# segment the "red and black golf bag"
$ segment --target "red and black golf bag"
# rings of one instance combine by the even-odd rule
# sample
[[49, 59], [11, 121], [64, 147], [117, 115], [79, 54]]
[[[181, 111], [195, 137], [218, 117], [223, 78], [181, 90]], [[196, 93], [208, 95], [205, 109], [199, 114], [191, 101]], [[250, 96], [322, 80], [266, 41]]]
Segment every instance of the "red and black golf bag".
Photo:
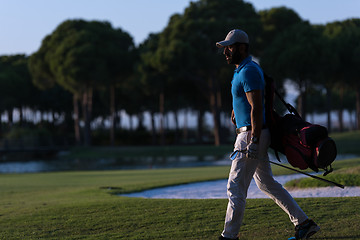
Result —
[[[286, 102], [276, 90], [274, 80], [270, 77], [264, 74], [265, 80], [265, 104], [266, 122], [271, 134], [271, 143], [270, 147], [274, 150], [276, 157], [280, 161], [278, 154], [279, 152], [285, 155], [288, 161], [291, 165], [300, 169], [305, 169], [309, 168], [317, 172], [321, 169], [325, 171], [324, 176], [333, 171], [332, 170], [331, 163], [335, 160], [337, 153], [336, 145], [333, 139], [328, 136], [327, 128], [322, 126], [304, 121], [293, 106]], [[283, 116], [280, 116], [274, 109], [274, 101], [275, 93], [290, 113]]]

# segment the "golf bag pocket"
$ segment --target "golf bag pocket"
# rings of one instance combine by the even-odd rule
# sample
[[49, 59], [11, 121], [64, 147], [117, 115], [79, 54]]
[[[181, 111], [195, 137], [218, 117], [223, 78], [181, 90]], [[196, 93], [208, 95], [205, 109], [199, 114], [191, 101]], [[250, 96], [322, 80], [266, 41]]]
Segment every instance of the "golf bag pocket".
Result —
[[284, 136], [283, 140], [284, 152], [288, 161], [291, 165], [300, 169], [303, 170], [309, 167], [309, 164], [311, 156], [311, 149], [301, 144], [301, 143], [298, 136], [290, 134], [291, 135]]
[[297, 128], [295, 132], [283, 136], [282, 142], [284, 149], [284, 153], [289, 163], [293, 166], [302, 169], [310, 168], [316, 172], [318, 172], [319, 168], [325, 170], [325, 175], [332, 171], [331, 164], [335, 159], [337, 154], [336, 145], [334, 141], [328, 135], [327, 129], [324, 127], [319, 125], [307, 123], [307, 126], [303, 127]]
[[322, 126], [315, 124], [311, 124], [301, 129], [300, 129], [299, 133], [300, 139], [302, 144], [306, 146], [315, 146], [319, 141], [320, 140], [328, 137], [328, 133], [326, 128]]

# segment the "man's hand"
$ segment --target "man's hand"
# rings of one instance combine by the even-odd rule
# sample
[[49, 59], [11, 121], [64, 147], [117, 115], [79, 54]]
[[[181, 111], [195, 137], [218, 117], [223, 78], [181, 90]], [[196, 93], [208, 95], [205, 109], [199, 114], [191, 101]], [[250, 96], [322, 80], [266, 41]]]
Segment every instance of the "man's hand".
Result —
[[256, 159], [258, 156], [258, 143], [250, 142], [247, 147], [246, 157], [250, 159]]

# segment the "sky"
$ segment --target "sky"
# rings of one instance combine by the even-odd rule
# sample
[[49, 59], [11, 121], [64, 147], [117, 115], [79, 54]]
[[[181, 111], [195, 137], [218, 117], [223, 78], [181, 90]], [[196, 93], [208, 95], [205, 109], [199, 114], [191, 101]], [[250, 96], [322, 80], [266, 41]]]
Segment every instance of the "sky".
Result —
[[[47, 35], [52, 33], [59, 24], [68, 19], [79, 19], [107, 21], [111, 23], [114, 28], [120, 28], [130, 34], [133, 38], [136, 45], [144, 41], [150, 33], [154, 33], [161, 32], [166, 26], [170, 17], [176, 13], [183, 13], [185, 8], [189, 6], [190, 2], [195, 0], [91, 0], [0, 0], [0, 55], [24, 54], [29, 55], [37, 51], [41, 44], [42, 39]], [[314, 24], [325, 24], [330, 22], [352, 18], [360, 18], [360, 0], [354, 0], [244, 0], [247, 2], [251, 2], [257, 11], [267, 9], [274, 7], [285, 6], [294, 10], [298, 13], [303, 20], [307, 20]]]

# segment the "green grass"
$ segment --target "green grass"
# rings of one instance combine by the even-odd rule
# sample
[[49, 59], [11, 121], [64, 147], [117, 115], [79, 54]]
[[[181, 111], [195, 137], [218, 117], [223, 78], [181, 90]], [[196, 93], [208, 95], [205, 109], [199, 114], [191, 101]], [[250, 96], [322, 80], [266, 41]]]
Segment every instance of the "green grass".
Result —
[[[320, 176], [323, 178], [343, 185], [346, 186], [360, 186], [360, 168], [359, 166], [353, 169], [348, 169], [347, 171], [335, 172], [324, 177]], [[285, 187], [294, 188], [302, 188], [321, 187], [334, 186], [334, 185], [326, 182], [307, 177], [307, 178], [296, 179], [290, 181], [285, 184]]]
[[[356, 159], [340, 160], [333, 162], [334, 172], [329, 174], [325, 176], [318, 175], [323, 178], [331, 181], [336, 182], [345, 186], [360, 186], [360, 158], [354, 158]], [[298, 179], [292, 180], [286, 183], [284, 186], [290, 188], [301, 188], [318, 187], [322, 187], [333, 186], [332, 184], [317, 180], [313, 178], [307, 177]]]
[[[0, 239], [216, 239], [222, 230], [227, 201], [226, 199], [186, 200], [156, 199], [147, 199], [120, 197], [113, 194], [119, 192], [124, 193], [162, 186], [178, 184], [189, 182], [223, 178], [227, 177], [229, 167], [202, 167], [196, 168], [145, 170], [70, 172], [27, 174], [0, 174]], [[360, 198], [311, 198], [309, 199], [298, 199], [299, 203], [310, 216], [321, 225], [323, 231], [317, 235], [322, 239], [360, 239], [359, 213], [353, 211], [360, 208]], [[285, 214], [268, 199], [249, 199], [247, 206], [244, 224], [241, 231], [243, 239], [285, 239], [293, 234], [293, 227]]]
[[343, 154], [349, 154], [360, 155], [360, 131], [348, 131], [350, 132], [339, 133], [335, 133], [331, 134], [331, 137], [335, 140], [337, 147], [338, 153]]
[[[222, 230], [227, 203], [226, 199], [180, 200], [168, 199], [148, 199], [121, 197], [114, 194], [133, 192], [158, 187], [193, 182], [228, 178], [229, 166], [211, 167], [145, 170], [63, 172], [28, 174], [0, 174], [0, 239], [145, 239], [216, 239]], [[307, 214], [321, 226], [322, 231], [314, 236], [314, 239], [360, 239], [360, 197], [348, 198], [316, 198], [296, 199]], [[260, 239], [273, 240], [286, 239], [293, 234], [293, 228], [286, 214], [269, 199], [248, 199], [247, 203], [244, 223], [241, 229], [241, 239]], [[171, 148], [140, 147], [120, 148], [73, 148], [69, 155], [83, 158], [125, 156], [150, 156], [196, 155], [205, 156], [215, 154], [226, 154], [232, 146], [215, 147], [209, 146], [182, 147]], [[357, 134], [334, 135], [335, 140], [340, 143], [339, 152], [358, 154], [359, 138]], [[359, 158], [334, 162], [335, 172], [329, 175], [351, 174], [358, 175]], [[273, 174], [288, 174], [292, 172], [273, 165]]]

